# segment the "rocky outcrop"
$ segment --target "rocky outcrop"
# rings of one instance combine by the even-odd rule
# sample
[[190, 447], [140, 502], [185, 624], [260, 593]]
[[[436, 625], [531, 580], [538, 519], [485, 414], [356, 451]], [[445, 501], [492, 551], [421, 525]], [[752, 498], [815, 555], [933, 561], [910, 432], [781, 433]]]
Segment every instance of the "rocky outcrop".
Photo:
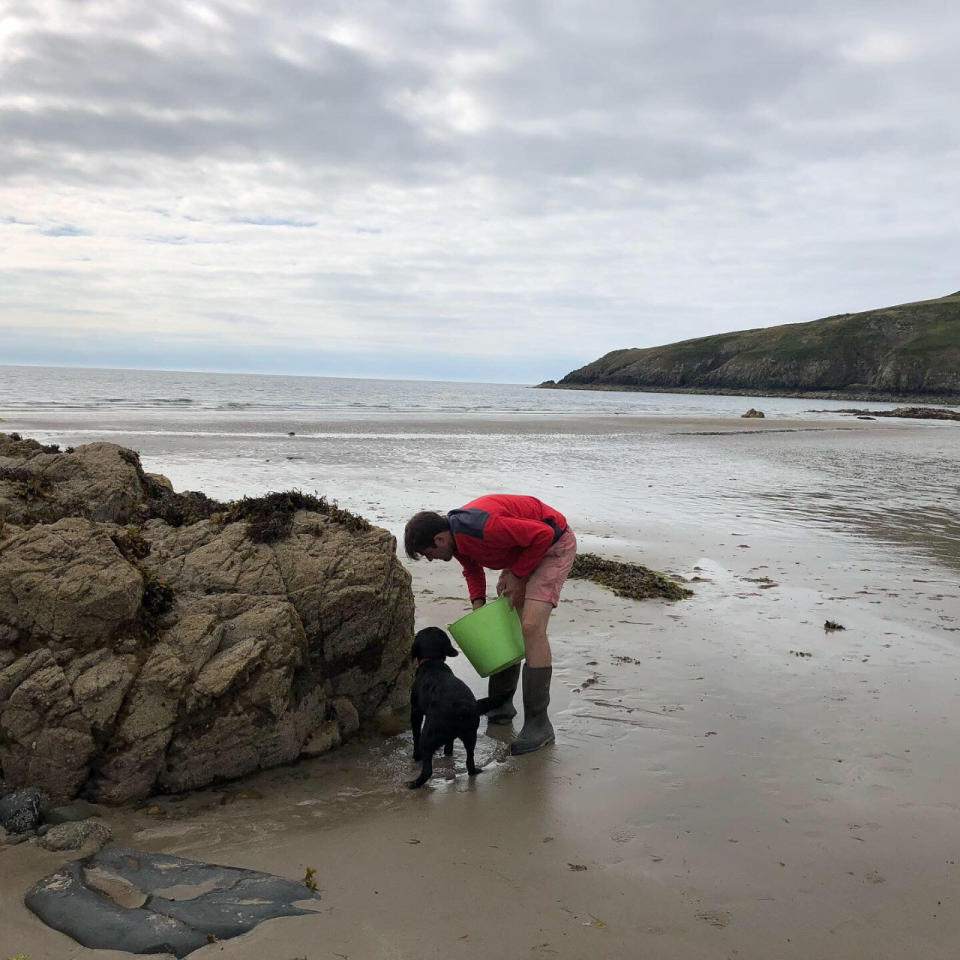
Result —
[[854, 414], [862, 418], [874, 418], [879, 417], [960, 421], [960, 412], [940, 407], [899, 407], [892, 410], [872, 410], [856, 408], [811, 411], [813, 412], [839, 414]]
[[553, 388], [668, 391], [757, 395], [784, 395], [895, 400], [912, 399], [960, 401], [960, 291], [947, 297], [853, 314], [846, 314], [809, 322], [720, 334], [657, 347], [616, 350], [568, 374], [558, 382], [548, 381], [540, 386]]
[[135, 453], [112, 444], [94, 444], [64, 453], [0, 433], [0, 765], [5, 782], [39, 787], [58, 800], [82, 794], [101, 802], [120, 802], [156, 791], [181, 791], [296, 759], [305, 750], [316, 754], [318, 742], [331, 747], [361, 722], [404, 703], [407, 693], [413, 602], [409, 576], [397, 560], [392, 535], [321, 501], [296, 495], [281, 502], [287, 512], [272, 518], [251, 537], [251, 501], [225, 506], [195, 494], [183, 498], [142, 472]]

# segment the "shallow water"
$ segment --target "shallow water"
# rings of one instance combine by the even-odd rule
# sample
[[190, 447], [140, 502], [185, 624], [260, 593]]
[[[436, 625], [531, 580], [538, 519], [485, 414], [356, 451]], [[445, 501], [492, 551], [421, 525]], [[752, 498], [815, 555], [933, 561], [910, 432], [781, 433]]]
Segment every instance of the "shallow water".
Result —
[[[882, 420], [869, 423], [809, 410], [842, 408], [840, 402], [693, 395], [540, 391], [514, 385], [435, 383], [0, 367], [0, 411], [4, 428], [67, 446], [104, 439], [139, 450], [146, 469], [167, 474], [178, 490], [199, 489], [222, 500], [293, 487], [322, 494], [400, 534], [406, 517], [420, 508], [447, 509], [489, 489], [530, 492], [557, 506], [588, 537], [617, 537], [635, 552], [670, 525], [739, 534], [775, 534], [787, 542], [810, 531], [859, 539], [878, 562], [899, 554], [934, 559], [960, 571], [960, 423]], [[750, 404], [768, 413], [765, 422], [735, 419]]]

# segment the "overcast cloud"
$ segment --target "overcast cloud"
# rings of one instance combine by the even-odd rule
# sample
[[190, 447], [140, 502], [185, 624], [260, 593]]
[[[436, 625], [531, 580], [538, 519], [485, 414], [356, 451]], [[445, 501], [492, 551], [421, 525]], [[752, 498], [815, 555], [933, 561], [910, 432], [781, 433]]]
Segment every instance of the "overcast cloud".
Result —
[[939, 296], [960, 289], [960, 57], [960, 8], [945, 2], [733, 0], [671, 4], [638, 0], [391, 2], [0, 0], [0, 343], [0, 361], [308, 373], [537, 381], [559, 376], [605, 352]]

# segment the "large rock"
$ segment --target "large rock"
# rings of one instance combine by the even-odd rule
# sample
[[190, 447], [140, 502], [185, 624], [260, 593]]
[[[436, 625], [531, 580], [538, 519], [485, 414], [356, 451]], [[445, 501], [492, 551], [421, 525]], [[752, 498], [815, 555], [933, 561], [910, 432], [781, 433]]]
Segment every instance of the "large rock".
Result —
[[63, 454], [0, 434], [0, 617], [0, 767], [7, 784], [38, 786], [60, 800], [83, 794], [100, 802], [120, 802], [158, 790], [181, 791], [296, 759], [310, 745], [339, 742], [330, 725], [346, 735], [356, 724], [343, 721], [353, 712], [361, 722], [403, 704], [407, 696], [413, 601], [409, 576], [398, 561], [392, 535], [319, 502], [315, 509], [295, 511], [287, 533], [270, 542], [256, 542], [238, 512], [194, 494], [181, 498], [143, 473], [135, 453], [109, 444], [94, 444]]

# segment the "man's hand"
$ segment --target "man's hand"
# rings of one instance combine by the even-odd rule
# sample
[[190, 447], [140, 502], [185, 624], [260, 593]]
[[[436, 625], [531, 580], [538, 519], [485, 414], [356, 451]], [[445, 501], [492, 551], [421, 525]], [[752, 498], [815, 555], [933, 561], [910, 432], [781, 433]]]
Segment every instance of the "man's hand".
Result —
[[472, 601], [472, 608], [474, 611], [485, 605], [485, 599], [479, 598]]
[[525, 580], [518, 577], [508, 570], [502, 573], [500, 580], [502, 588], [502, 595], [506, 596], [511, 607], [516, 608], [522, 604], [524, 598], [525, 588]]

